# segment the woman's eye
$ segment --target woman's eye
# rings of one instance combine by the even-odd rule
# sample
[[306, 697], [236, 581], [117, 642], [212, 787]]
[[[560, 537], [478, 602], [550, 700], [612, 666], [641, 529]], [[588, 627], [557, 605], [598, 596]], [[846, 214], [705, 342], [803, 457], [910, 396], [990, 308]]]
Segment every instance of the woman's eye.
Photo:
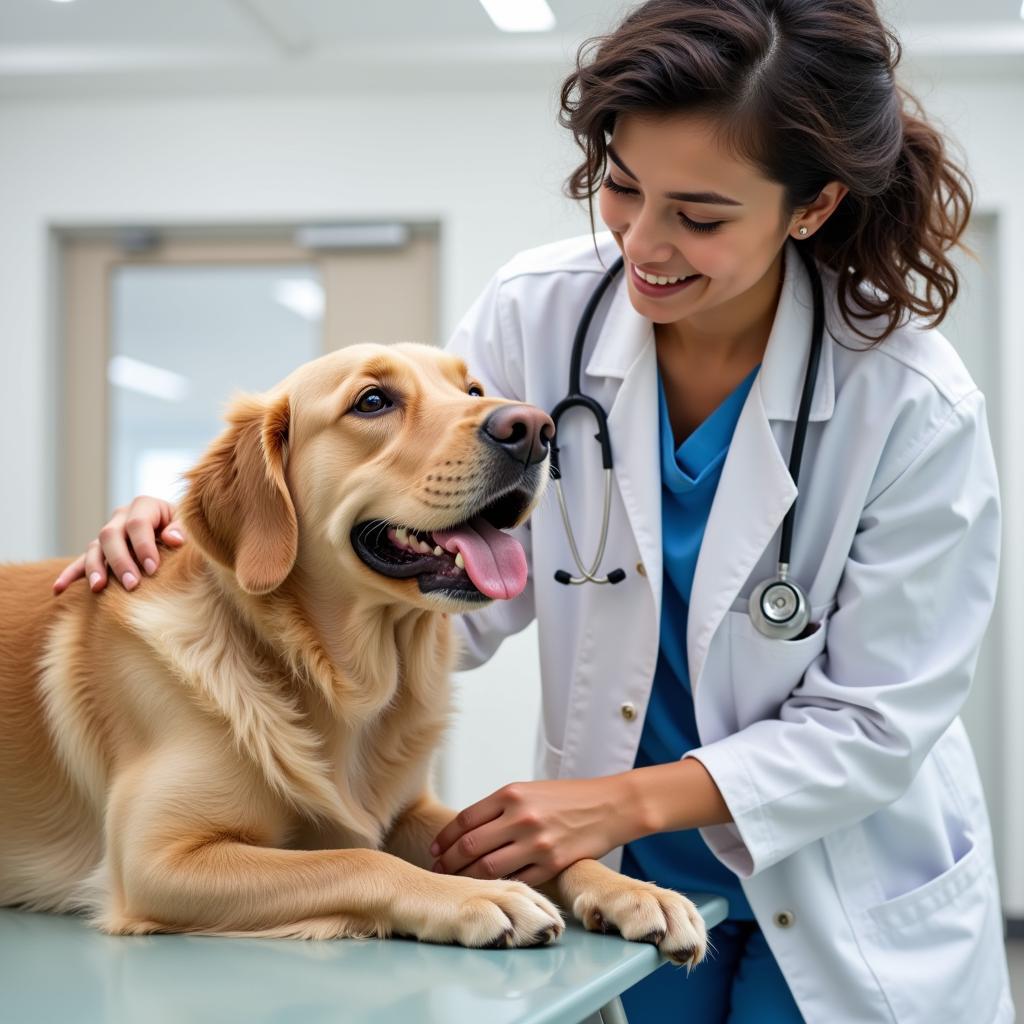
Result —
[[372, 388], [361, 395], [353, 406], [354, 410], [363, 413], [376, 413], [392, 406], [392, 402], [381, 388]]
[[[717, 230], [725, 222], [702, 222], [694, 221], [682, 213], [678, 213], [679, 219], [687, 229], [699, 233], [705, 233]], [[615, 193], [627, 195], [636, 195], [636, 190], [620, 185], [613, 180], [609, 174], [604, 179], [603, 183], [606, 188]]]
[[679, 217], [686, 227], [691, 230], [697, 232], [708, 232], [713, 231], [720, 227], [723, 222], [697, 222], [692, 220], [680, 212]]
[[635, 190], [620, 185], [613, 181], [610, 175], [606, 175], [603, 182], [604, 186], [615, 193], [624, 194], [635, 194]]
[[482, 387], [475, 385], [470, 385], [467, 394], [474, 395], [480, 397], [484, 397], [484, 393]]

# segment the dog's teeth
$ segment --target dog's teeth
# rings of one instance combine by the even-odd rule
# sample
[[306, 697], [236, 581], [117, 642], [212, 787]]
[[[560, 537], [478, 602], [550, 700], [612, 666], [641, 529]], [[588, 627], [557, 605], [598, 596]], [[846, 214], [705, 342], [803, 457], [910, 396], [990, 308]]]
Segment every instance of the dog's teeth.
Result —
[[400, 543], [407, 546], [409, 542], [408, 537], [408, 531], [406, 527], [396, 528], [396, 535]]
[[420, 553], [427, 554], [431, 554], [432, 552], [430, 546], [422, 541], [417, 541], [417, 549]]
[[462, 569], [466, 566], [462, 557], [461, 552], [457, 552], [455, 559], [455, 564], [458, 568]]
[[436, 546], [433, 550], [433, 554], [436, 556], [442, 556], [443, 550], [440, 546]]

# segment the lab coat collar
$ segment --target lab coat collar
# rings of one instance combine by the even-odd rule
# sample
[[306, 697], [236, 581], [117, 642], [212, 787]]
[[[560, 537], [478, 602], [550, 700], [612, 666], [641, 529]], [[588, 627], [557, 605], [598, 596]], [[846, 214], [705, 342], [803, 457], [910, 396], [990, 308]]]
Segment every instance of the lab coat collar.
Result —
[[[813, 321], [813, 296], [809, 275], [792, 239], [788, 239], [784, 247], [783, 280], [775, 317], [758, 376], [766, 414], [770, 420], [797, 420]], [[605, 320], [586, 367], [588, 376], [624, 379], [646, 346], [654, 342], [653, 323], [633, 308], [624, 274], [613, 285], [614, 291]], [[832, 347], [825, 338], [809, 420], [822, 421], [832, 417], [835, 398]], [[827, 313], [828, 309], [828, 281], [824, 280]]]

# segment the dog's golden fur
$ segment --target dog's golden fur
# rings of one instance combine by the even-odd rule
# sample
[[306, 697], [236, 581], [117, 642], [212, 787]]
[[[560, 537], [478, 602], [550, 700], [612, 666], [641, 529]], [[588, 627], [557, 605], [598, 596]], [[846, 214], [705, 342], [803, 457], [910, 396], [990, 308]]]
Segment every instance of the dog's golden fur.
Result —
[[[164, 931], [314, 937], [406, 935], [473, 946], [524, 945], [553, 941], [563, 930], [561, 915], [545, 895], [517, 881], [487, 881], [430, 872], [429, 842], [454, 815], [432, 796], [429, 767], [447, 724], [453, 643], [449, 615], [466, 609], [457, 599], [421, 593], [415, 581], [376, 574], [356, 555], [349, 538], [353, 526], [372, 517], [437, 529], [471, 515], [484, 504], [487, 452], [477, 428], [503, 401], [467, 393], [472, 380], [461, 360], [426, 346], [354, 346], [302, 366], [267, 395], [240, 397], [229, 410], [229, 425], [191, 473], [181, 512], [193, 543], [164, 554], [160, 571], [131, 594], [113, 586], [97, 597], [81, 586], [51, 597], [50, 585], [65, 561], [0, 566], [0, 902], [38, 910], [85, 910], [100, 929], [125, 934]], [[579, 861], [543, 888], [594, 928], [607, 921], [627, 937], [654, 941], [679, 963], [695, 964], [704, 955], [704, 924], [686, 898], [616, 874], [594, 861]], [[368, 417], [350, 414], [356, 396], [377, 382], [402, 397], [397, 414]]]

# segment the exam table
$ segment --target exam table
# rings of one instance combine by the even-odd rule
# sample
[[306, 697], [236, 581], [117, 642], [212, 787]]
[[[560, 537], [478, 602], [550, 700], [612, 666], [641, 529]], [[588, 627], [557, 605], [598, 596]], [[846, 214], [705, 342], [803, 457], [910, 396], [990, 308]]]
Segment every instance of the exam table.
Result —
[[[627, 942], [617, 936], [589, 933], [572, 920], [557, 944], [539, 948], [485, 951], [422, 943], [406, 939], [313, 941], [168, 935], [117, 937], [97, 933], [75, 917], [0, 909], [0, 1020], [14, 1024], [137, 1024], [223, 1024], [227, 1021], [321, 1024], [365, 1021], [380, 1024], [621, 1024], [626, 1020], [617, 995], [656, 969], [677, 970], [650, 945]], [[709, 929], [727, 916], [727, 903], [722, 897], [690, 893]]]

